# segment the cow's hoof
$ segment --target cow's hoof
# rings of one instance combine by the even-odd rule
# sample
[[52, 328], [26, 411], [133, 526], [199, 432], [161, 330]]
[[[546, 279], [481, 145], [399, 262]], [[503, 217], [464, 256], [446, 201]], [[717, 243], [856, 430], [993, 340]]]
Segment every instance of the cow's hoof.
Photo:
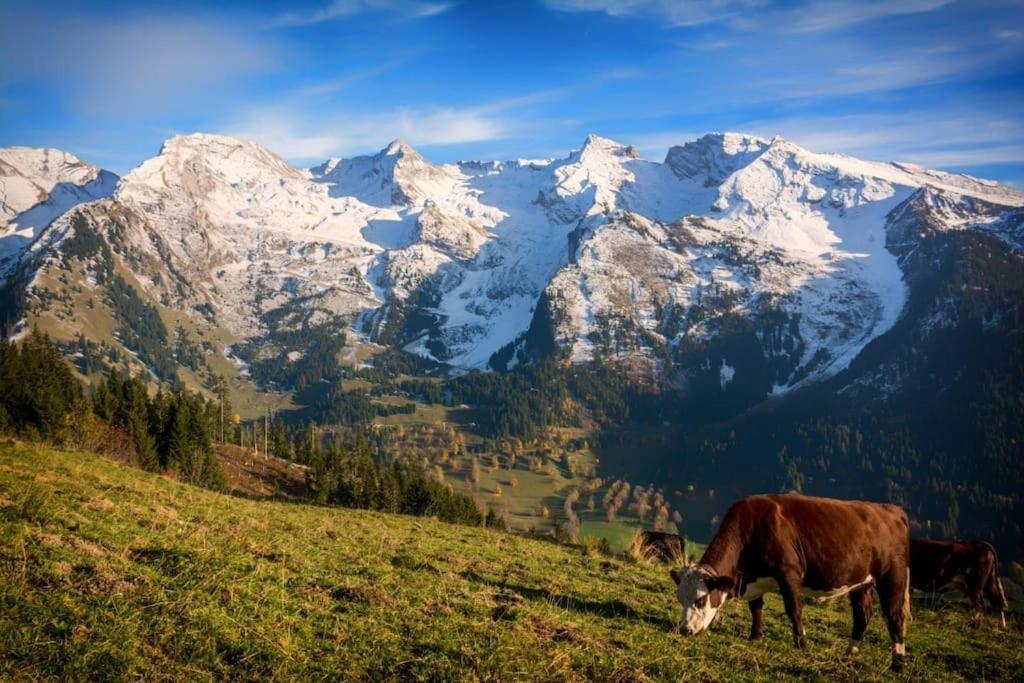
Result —
[[904, 671], [906, 656], [894, 656], [891, 663], [890, 669], [895, 673], [901, 673]]
[[851, 640], [848, 646], [846, 653], [847, 655], [852, 656], [859, 654], [859, 641], [855, 641]]
[[749, 636], [750, 641], [751, 640], [758, 640], [762, 638], [764, 633], [760, 632], [751, 632]]
[[796, 638], [796, 647], [801, 650], [807, 650], [807, 641], [806, 636], [802, 635]]

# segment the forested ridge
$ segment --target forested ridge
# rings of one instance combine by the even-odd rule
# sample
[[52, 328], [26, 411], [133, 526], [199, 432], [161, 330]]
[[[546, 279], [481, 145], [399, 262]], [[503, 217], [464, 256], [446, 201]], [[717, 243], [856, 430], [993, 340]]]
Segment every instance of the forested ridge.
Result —
[[[0, 431], [22, 438], [108, 454], [147, 470], [168, 473], [181, 480], [216, 490], [225, 489], [224, 475], [215, 454], [215, 442], [241, 442], [246, 427], [233, 418], [226, 382], [218, 382], [213, 400], [180, 387], [168, 392], [160, 384], [153, 393], [145, 381], [114, 370], [88, 387], [82, 387], [54, 342], [35, 328], [19, 343], [0, 341]], [[501, 519], [482, 513], [472, 499], [426, 477], [419, 464], [395, 457], [386, 462], [373, 457], [363, 437], [351, 444], [343, 444], [312, 424], [289, 428], [278, 419], [263, 437], [267, 448], [284, 457], [297, 461], [309, 467], [309, 485], [314, 492], [316, 502], [415, 515], [430, 515], [445, 521], [475, 525], [502, 526]], [[249, 443], [256, 446], [254, 430], [250, 430]]]

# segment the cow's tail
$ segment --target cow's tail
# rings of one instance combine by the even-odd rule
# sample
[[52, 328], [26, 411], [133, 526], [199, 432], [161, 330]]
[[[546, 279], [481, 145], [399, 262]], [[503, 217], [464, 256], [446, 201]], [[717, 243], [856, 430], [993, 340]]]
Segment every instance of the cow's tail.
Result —
[[1005, 614], [1009, 606], [999, 572], [998, 559], [994, 549], [991, 545], [986, 543], [992, 558], [992, 567], [986, 582], [985, 590], [986, 594], [998, 596], [1000, 604], [999, 606], [1001, 622], [1004, 628], [1006, 627], [1006, 618]]
[[1007, 628], [1006, 616], [1006, 612], [1009, 606], [1000, 576], [999, 577], [998, 561], [996, 561], [993, 566], [991, 577], [1000, 600], [1000, 617], [1003, 629]]
[[909, 545], [909, 534], [910, 526], [909, 519], [904, 509], [898, 508], [905, 532], [906, 546], [906, 571], [905, 584], [903, 596], [902, 613], [904, 624], [908, 624], [912, 621], [911, 600], [911, 559]]
[[909, 623], [912, 621], [911, 602], [910, 570], [910, 569], [908, 566], [903, 600], [902, 611], [905, 623]]
[[991, 544], [985, 543], [992, 559], [992, 568], [987, 580], [991, 585], [988, 587], [992, 594], [998, 595], [1003, 610], [1008, 609], [1008, 603], [999, 573], [999, 563], [998, 556]]

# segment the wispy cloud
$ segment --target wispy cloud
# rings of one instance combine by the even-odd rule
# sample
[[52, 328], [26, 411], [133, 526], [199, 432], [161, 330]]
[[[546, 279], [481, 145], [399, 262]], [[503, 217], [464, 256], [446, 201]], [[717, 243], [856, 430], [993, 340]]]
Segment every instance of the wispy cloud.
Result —
[[[733, 130], [769, 138], [779, 135], [813, 152], [846, 154], [872, 160], [910, 162], [933, 168], [966, 169], [997, 164], [1024, 164], [1024, 121], [1014, 118], [965, 112], [941, 115], [918, 111], [897, 115], [876, 114], [802, 117], [750, 120], [729, 127]], [[660, 160], [671, 146], [680, 145], [699, 136], [696, 132], [679, 129], [622, 135], [621, 142], [635, 144], [646, 158]]]
[[768, 137], [779, 134], [813, 151], [826, 152], [841, 152], [869, 159], [906, 161], [939, 168], [966, 168], [1001, 163], [1024, 163], [1024, 122], [1018, 118], [966, 111], [942, 114], [917, 111], [896, 115], [877, 114], [786, 118], [764, 121], [749, 121], [740, 125], [742, 130]]
[[1024, 144], [1014, 144], [1012, 145], [999, 145], [981, 148], [956, 150], [939, 150], [932, 152], [919, 152], [914, 155], [913, 160], [921, 165], [945, 168], [955, 168], [960, 167], [967, 168], [1003, 164], [1024, 164]]
[[33, 13], [7, 15], [0, 25], [0, 81], [43, 80], [58, 84], [74, 106], [88, 114], [131, 114], [148, 113], [173, 103], [176, 107], [211, 88], [275, 67], [276, 47], [271, 41], [254, 38], [233, 24], [214, 18], [170, 15], [102, 21], [66, 15], [41, 17]]
[[723, 40], [715, 40], [697, 41], [682, 43], [681, 46], [685, 49], [699, 51], [709, 51], [725, 49], [733, 47], [737, 44], [734, 40], [721, 39]]
[[763, 0], [547, 0], [548, 6], [559, 11], [581, 12], [588, 11], [605, 13], [611, 16], [655, 16], [671, 26], [695, 26], [725, 20], [736, 16], [741, 12], [762, 4]]
[[402, 108], [373, 115], [355, 114], [338, 110], [314, 115], [289, 107], [260, 107], [245, 111], [237, 122], [224, 126], [222, 133], [259, 142], [295, 163], [307, 163], [321, 161], [327, 157], [365, 152], [383, 147], [392, 139], [401, 138], [413, 145], [422, 147], [445, 146], [501, 139], [509, 135], [514, 125], [486, 108]]
[[782, 25], [787, 29], [794, 32], [818, 32], [836, 30], [891, 16], [910, 15], [930, 12], [951, 4], [954, 0], [902, 0], [896, 3], [889, 0], [865, 0], [831, 1], [815, 0], [787, 11], [785, 17], [788, 21]]
[[292, 95], [300, 97], [312, 97], [333, 95], [351, 88], [359, 84], [392, 71], [407, 63], [412, 55], [406, 55], [383, 61], [375, 65], [362, 69], [317, 82], [298, 87]]
[[414, 0], [334, 0], [314, 10], [285, 12], [272, 20], [271, 25], [278, 27], [298, 27], [345, 19], [370, 11], [388, 11], [397, 12], [409, 18], [420, 18], [439, 15], [454, 7], [454, 2]]
[[734, 28], [750, 30], [770, 25], [774, 31], [791, 32], [819, 32], [841, 29], [885, 17], [929, 12], [952, 3], [955, 0], [902, 0], [896, 3], [889, 0], [806, 0], [779, 8], [768, 0], [547, 0], [547, 4], [554, 9], [564, 11], [600, 11], [612, 16], [652, 16], [673, 27], [696, 26], [726, 21]]
[[771, 89], [782, 85], [780, 92], [785, 99], [814, 98], [887, 91], [945, 81], [961, 75], [974, 73], [981, 67], [993, 61], [993, 55], [981, 52], [948, 48], [930, 48], [926, 49], [894, 49], [874, 58], [864, 51], [859, 62], [839, 62], [830, 64], [828, 55], [822, 55], [818, 64], [803, 74], [793, 68], [787, 76], [767, 79], [761, 84]]

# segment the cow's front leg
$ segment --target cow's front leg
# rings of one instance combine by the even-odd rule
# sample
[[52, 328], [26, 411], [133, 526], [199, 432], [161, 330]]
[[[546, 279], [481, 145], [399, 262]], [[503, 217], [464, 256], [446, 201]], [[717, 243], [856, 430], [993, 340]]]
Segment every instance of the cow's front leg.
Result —
[[760, 639], [763, 635], [763, 609], [764, 601], [762, 597], [758, 597], [748, 603], [752, 619], [750, 635], [751, 640]]
[[786, 612], [792, 622], [795, 646], [800, 649], [806, 649], [807, 642], [802, 620], [802, 607], [800, 599], [800, 592], [801, 580], [798, 574], [790, 573], [782, 576], [781, 580], [778, 581]]

